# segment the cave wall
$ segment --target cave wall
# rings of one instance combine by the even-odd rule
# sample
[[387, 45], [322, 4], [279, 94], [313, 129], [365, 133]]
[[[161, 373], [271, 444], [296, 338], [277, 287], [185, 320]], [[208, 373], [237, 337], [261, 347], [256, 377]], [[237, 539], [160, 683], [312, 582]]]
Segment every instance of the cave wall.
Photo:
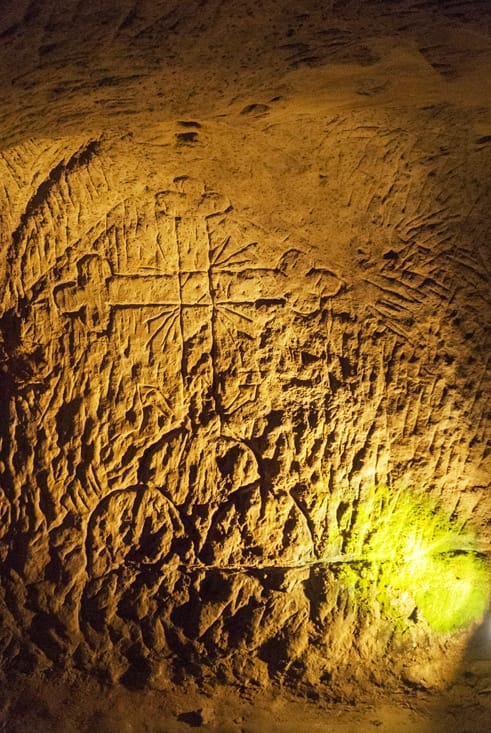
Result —
[[0, 175], [1, 256], [0, 549], [2, 563], [0, 652], [6, 669], [26, 672], [71, 666], [131, 686], [158, 685], [190, 675], [229, 681], [287, 679], [336, 685], [338, 680], [439, 679], [453, 639], [435, 637], [410, 606], [401, 609], [405, 635], [399, 637], [377, 607], [357, 607], [338, 571], [360, 499], [372, 484], [402, 484], [430, 493], [456, 517], [471, 518], [484, 548], [489, 547], [490, 242], [490, 100], [481, 82], [491, 63], [484, 3], [382, 3], [255, 3], [58, 3], [6, 4], [0, 37], [3, 56]]

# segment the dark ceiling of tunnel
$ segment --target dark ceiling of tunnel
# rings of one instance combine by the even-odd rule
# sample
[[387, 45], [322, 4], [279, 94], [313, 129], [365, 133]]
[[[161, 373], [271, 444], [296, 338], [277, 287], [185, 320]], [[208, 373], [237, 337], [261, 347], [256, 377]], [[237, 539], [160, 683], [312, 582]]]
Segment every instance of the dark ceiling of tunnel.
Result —
[[[489, 7], [487, 3], [430, 2], [305, 2], [236, 3], [194, 0], [187, 2], [143, 2], [106, 0], [98, 3], [27, 0], [23, 3], [4, 2], [0, 18], [2, 106], [2, 135], [5, 143], [37, 135], [99, 129], [112, 125], [122, 128], [148, 124], [148, 119], [167, 120], [184, 115], [226, 115], [242, 95], [261, 97], [265, 101], [289, 93], [285, 75], [290, 71], [352, 65], [361, 67], [369, 78], [371, 69], [383, 64], [385, 55], [395, 48], [412, 50], [442, 79], [459, 79], [489, 52]], [[387, 101], [401, 105], [400, 90], [391, 90]]]

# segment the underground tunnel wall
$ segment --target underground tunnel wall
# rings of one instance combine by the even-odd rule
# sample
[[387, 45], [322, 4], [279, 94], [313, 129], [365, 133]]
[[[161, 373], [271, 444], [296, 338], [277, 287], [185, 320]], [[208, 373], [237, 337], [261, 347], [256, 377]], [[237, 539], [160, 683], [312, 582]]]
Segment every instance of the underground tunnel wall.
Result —
[[[377, 2], [377, 13], [359, 13], [360, 3], [305, 4], [304, 13], [280, 3], [247, 4], [230, 19], [221, 3], [82, 6], [45, 2], [29, 12], [17, 6], [3, 17], [2, 191], [1, 416], [1, 459], [2, 655], [5, 670], [25, 672], [71, 667], [132, 686], [161, 686], [189, 675], [232, 682], [280, 679], [335, 688], [349, 682], [440, 684], [452, 673], [468, 637], [466, 627], [435, 631], [417, 604], [418, 587], [390, 588], [367, 551], [393, 496], [405, 496], [426, 497], [453, 539], [441, 552], [476, 559], [478, 584], [488, 593], [480, 562], [489, 550], [489, 163], [489, 102], [478, 81], [489, 66], [489, 51], [478, 22], [482, 8], [477, 2], [463, 20], [451, 2], [447, 12]], [[367, 505], [373, 527], [352, 550]]]

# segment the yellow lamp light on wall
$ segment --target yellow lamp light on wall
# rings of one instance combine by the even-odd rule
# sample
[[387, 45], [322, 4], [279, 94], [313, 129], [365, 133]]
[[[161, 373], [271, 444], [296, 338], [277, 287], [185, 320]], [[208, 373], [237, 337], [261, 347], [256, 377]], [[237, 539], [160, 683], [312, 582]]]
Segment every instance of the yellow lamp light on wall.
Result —
[[[347, 554], [356, 561], [343, 567], [341, 577], [355, 592], [358, 602], [368, 605], [376, 599], [386, 615], [400, 620], [401, 598], [412, 599], [418, 617], [423, 617], [435, 632], [451, 632], [482, 618], [489, 604], [490, 572], [485, 559], [478, 553], [476, 537], [462, 522], [458, 523], [424, 494], [409, 491], [402, 488], [394, 489], [384, 486], [371, 487], [367, 495], [359, 501], [353, 513], [345, 548]], [[371, 573], [359, 573], [359, 564], [371, 566]]]

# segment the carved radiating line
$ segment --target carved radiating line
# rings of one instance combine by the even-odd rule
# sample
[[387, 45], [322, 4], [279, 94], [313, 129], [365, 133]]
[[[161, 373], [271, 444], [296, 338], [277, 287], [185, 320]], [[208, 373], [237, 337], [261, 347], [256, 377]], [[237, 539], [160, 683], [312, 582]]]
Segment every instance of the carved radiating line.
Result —
[[[225, 309], [224, 308], [222, 314], [223, 316], [225, 321], [232, 325], [232, 329], [233, 328], [235, 332], [237, 329], [237, 325], [231, 317], [225, 313]], [[233, 340], [232, 332], [230, 328], [226, 328], [227, 333], [231, 336], [231, 340]]]
[[[237, 262], [231, 262], [235, 257], [247, 251], [251, 247], [255, 247], [257, 244], [257, 242], [251, 242], [245, 245], [234, 250], [229, 254], [226, 254], [226, 248], [230, 241], [230, 236], [224, 243], [216, 257], [212, 261], [212, 265], [217, 268], [219, 268], [223, 265], [232, 265], [230, 264], [238, 265], [242, 264], [247, 261], [243, 259]], [[222, 259], [219, 258], [224, 254], [227, 255]]]
[[160, 232], [158, 232], [156, 238], [156, 243], [159, 250], [161, 254], [164, 264], [167, 260], [162, 244]]
[[165, 313], [147, 320], [147, 324], [151, 321], [159, 320], [157, 318], [163, 318], [162, 322], [147, 341], [144, 347], [149, 348], [159, 333], [165, 329], [163, 336], [163, 341], [167, 342], [168, 337], [171, 330], [179, 317], [179, 310], [177, 307]]
[[249, 323], [254, 323], [253, 319], [237, 311], [230, 307], [221, 304], [217, 307], [217, 311], [224, 314], [226, 318], [228, 318], [233, 324], [233, 319], [227, 314], [230, 314], [241, 320], [244, 320]]
[[222, 243], [215, 248], [211, 250], [212, 257], [211, 258], [211, 265], [218, 263], [220, 257], [226, 249], [230, 242], [231, 237], [229, 236], [222, 241]]
[[[147, 325], [163, 317], [163, 310], [156, 315], [152, 316], [148, 318], [144, 321], [146, 325]], [[173, 304], [169, 305], [169, 309], [166, 313], [168, 314], [177, 310], [177, 306]]]

